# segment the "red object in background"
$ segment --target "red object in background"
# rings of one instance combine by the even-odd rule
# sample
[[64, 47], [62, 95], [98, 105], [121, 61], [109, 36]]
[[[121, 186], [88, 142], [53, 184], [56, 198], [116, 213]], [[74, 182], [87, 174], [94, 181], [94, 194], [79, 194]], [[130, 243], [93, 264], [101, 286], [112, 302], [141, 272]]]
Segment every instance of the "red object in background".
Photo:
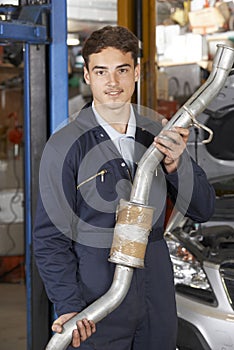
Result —
[[176, 113], [179, 108], [179, 105], [177, 101], [175, 100], [171, 101], [167, 100], [158, 100], [157, 103], [157, 107], [156, 111], [166, 118], [169, 119]]
[[13, 129], [9, 130], [8, 135], [8, 137], [9, 141], [13, 143], [14, 144], [20, 144], [22, 141], [23, 135], [22, 128], [20, 127], [16, 127]]
[[0, 46], [0, 63], [4, 62], [3, 61], [4, 49], [4, 47], [2, 46]]
[[16, 113], [17, 112], [13, 112], [8, 115], [8, 118], [13, 118], [14, 120], [14, 128], [11, 128], [8, 132], [8, 137], [9, 141], [13, 143], [14, 144], [18, 144], [18, 145], [22, 142], [23, 134], [22, 125], [21, 127], [18, 123], [18, 117]]
[[166, 205], [166, 212], [164, 226], [165, 229], [167, 225], [172, 214], [172, 213], [174, 206], [170, 198], [168, 197], [167, 196]]
[[25, 257], [23, 256], [4, 256], [0, 257], [0, 282], [9, 283], [24, 283], [25, 279]]

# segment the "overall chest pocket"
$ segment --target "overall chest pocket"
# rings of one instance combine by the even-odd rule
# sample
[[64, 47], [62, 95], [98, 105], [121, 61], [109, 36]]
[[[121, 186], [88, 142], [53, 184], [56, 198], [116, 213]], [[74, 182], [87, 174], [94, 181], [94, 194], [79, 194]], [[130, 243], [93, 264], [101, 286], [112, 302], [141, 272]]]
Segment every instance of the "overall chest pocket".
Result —
[[94, 174], [89, 176], [82, 181], [77, 184], [77, 190], [83, 198], [89, 199], [99, 197], [106, 201], [114, 201], [117, 199], [116, 184], [116, 180], [115, 175], [111, 167], [103, 167]]

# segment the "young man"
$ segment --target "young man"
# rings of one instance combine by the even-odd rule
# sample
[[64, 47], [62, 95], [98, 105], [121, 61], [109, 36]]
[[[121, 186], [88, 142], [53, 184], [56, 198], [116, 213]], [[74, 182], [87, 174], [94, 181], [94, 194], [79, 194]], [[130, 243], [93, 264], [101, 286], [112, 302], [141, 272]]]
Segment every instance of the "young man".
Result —
[[48, 142], [42, 157], [40, 173], [40, 193], [34, 231], [34, 250], [38, 267], [49, 297], [54, 304], [58, 317], [52, 325], [53, 332], [61, 332], [65, 322], [101, 296], [110, 288], [113, 278], [115, 264], [108, 262], [108, 258], [115, 224], [116, 209], [120, 198], [129, 199], [132, 184], [138, 161], [152, 142], [165, 156], [161, 166], [154, 178], [150, 195], [149, 204], [155, 207], [154, 223], [149, 238], [145, 259], [145, 269], [135, 269], [129, 292], [123, 302], [118, 308], [96, 325], [91, 321], [85, 320], [78, 322], [77, 328], [73, 333], [72, 347], [89, 350], [173, 350], [176, 346], [177, 321], [172, 267], [166, 243], [163, 236], [166, 196], [170, 195], [172, 200], [184, 214], [200, 222], [207, 221], [212, 214], [214, 202], [214, 192], [201, 168], [190, 158], [185, 149], [189, 131], [183, 128], [176, 128], [162, 133], [167, 137], [155, 137], [160, 131], [159, 124], [139, 115], [131, 102], [136, 82], [140, 75], [140, 68], [137, 63], [138, 40], [127, 28], [107, 26], [91, 34], [83, 47], [83, 56], [85, 61], [84, 76], [86, 83], [90, 85], [93, 96], [93, 103], [82, 110], [76, 120], [53, 135]]

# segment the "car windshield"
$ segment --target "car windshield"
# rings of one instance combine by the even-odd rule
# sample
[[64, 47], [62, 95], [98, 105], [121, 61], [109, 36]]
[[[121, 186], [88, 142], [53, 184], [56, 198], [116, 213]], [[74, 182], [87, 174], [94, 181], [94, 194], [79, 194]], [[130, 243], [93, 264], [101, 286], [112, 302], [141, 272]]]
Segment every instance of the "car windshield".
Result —
[[218, 197], [234, 196], [234, 176], [233, 176], [226, 178], [226, 177], [212, 184], [215, 190], [217, 198]]
[[[216, 195], [215, 210], [213, 215], [210, 220], [212, 222], [216, 221], [223, 222], [234, 227], [234, 175], [230, 176], [226, 176], [210, 182], [215, 190]], [[182, 227], [185, 232], [188, 232], [194, 224], [193, 220], [189, 220], [185, 217], [179, 211], [175, 211], [174, 215], [170, 219], [166, 227], [166, 232], [172, 232], [175, 228]], [[207, 226], [207, 223], [204, 224]]]
[[228, 220], [234, 220], [234, 176], [230, 176], [230, 177], [221, 178], [213, 183], [212, 184], [215, 190], [216, 195], [216, 199], [215, 212], [212, 219], [217, 220], [223, 219]]

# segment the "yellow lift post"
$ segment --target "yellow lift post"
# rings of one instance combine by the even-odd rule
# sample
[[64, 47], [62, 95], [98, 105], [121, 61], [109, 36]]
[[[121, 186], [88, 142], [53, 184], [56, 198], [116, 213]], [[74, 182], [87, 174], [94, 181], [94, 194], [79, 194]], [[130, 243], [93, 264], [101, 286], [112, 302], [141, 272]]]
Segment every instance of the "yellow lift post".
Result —
[[[155, 33], [156, 19], [156, 9], [155, 0], [143, 0], [139, 1], [133, 0], [118, 0], [118, 24], [127, 27], [135, 33], [142, 42], [142, 53], [140, 58], [141, 68], [140, 97], [136, 102], [139, 104], [156, 110], [157, 105], [156, 90], [156, 37]], [[141, 39], [137, 34], [140, 25]]]

